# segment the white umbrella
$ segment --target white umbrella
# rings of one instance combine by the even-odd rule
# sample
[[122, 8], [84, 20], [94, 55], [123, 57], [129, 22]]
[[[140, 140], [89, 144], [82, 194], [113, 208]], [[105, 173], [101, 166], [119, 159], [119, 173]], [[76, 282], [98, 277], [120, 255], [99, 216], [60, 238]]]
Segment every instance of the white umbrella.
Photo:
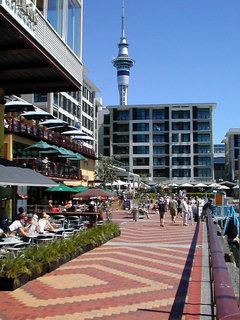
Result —
[[182, 187], [193, 187], [193, 185], [189, 183], [185, 183], [180, 186]]
[[35, 110], [35, 107], [30, 103], [25, 101], [21, 101], [15, 100], [14, 101], [10, 101], [5, 104], [5, 112], [16, 112], [31, 111]]
[[23, 113], [22, 116], [27, 119], [53, 119], [54, 117], [54, 116], [47, 112], [43, 110], [39, 109], [34, 109], [37, 111], [31, 111]]
[[46, 127], [55, 126], [59, 126], [57, 125], [61, 126], [69, 124], [67, 122], [60, 119], [54, 118], [56, 119], [51, 119], [38, 123], [41, 125], [48, 126]]
[[216, 188], [216, 189], [221, 187], [221, 185], [216, 183], [211, 183], [213, 184], [208, 185], [208, 187]]
[[195, 187], [204, 188], [202, 187], [207, 187], [207, 185], [202, 183], [199, 183], [195, 185]]
[[167, 186], [172, 187], [178, 187], [179, 185], [175, 183], [171, 183]]
[[61, 134], [64, 135], [69, 135], [73, 136], [82, 135], [86, 135], [84, 132], [79, 129], [75, 129], [77, 130], [71, 130], [62, 132]]
[[229, 186], [221, 185], [222, 186], [218, 188], [221, 190], [229, 190], [231, 188], [227, 187]]
[[237, 185], [232, 188], [234, 189], [239, 189], [239, 185]]

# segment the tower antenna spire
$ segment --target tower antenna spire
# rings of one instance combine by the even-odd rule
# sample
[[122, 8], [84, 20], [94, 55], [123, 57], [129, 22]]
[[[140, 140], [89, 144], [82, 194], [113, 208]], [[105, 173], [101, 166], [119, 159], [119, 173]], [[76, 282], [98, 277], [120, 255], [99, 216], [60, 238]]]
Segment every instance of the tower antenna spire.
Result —
[[124, 0], [122, 0], [122, 38], [125, 38], [125, 9]]
[[118, 56], [114, 59], [112, 61], [113, 65], [117, 70], [117, 76], [118, 86], [120, 101], [120, 105], [127, 105], [128, 103], [128, 89], [130, 73], [130, 69], [134, 64], [135, 61], [128, 56], [128, 44], [127, 39], [125, 33], [125, 9], [124, 0], [122, 0], [122, 18], [121, 16], [122, 24], [121, 37], [118, 46], [119, 50], [118, 51]]

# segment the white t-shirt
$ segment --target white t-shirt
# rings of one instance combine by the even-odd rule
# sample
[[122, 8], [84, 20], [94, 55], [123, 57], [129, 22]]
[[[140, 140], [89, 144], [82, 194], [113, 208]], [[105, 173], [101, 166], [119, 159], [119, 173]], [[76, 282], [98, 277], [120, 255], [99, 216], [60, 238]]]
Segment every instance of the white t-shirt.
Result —
[[16, 220], [13, 222], [12, 223], [9, 227], [9, 230], [12, 232], [19, 230], [18, 229], [23, 227], [23, 226], [19, 220]]

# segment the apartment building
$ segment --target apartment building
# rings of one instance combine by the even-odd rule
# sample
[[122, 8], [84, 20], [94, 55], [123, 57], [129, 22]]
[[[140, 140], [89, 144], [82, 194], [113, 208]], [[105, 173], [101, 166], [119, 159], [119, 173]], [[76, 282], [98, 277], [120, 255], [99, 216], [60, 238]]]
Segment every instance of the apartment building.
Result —
[[141, 105], [110, 106], [100, 111], [99, 124], [99, 129], [103, 134], [99, 141], [99, 152], [105, 155], [117, 158], [123, 165], [128, 170], [141, 176], [149, 177], [149, 181], [156, 183], [164, 183], [173, 182], [178, 183], [203, 181], [208, 182], [214, 181], [213, 142], [213, 111], [216, 105], [212, 103], [199, 103], [201, 104]]
[[230, 181], [235, 182], [239, 179], [239, 167], [240, 147], [240, 128], [232, 128], [226, 133], [224, 141], [225, 145], [225, 166], [226, 180]]

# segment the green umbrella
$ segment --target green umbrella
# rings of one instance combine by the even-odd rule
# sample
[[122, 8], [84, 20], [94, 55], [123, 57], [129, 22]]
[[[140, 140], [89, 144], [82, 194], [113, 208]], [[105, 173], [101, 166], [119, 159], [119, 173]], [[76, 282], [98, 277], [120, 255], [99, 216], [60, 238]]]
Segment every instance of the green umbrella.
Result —
[[25, 148], [24, 150], [34, 149], [37, 150], [41, 150], [54, 149], [54, 147], [46, 142], [41, 140], [42, 141], [37, 142], [37, 143], [32, 145]]
[[75, 186], [77, 187], [73, 187], [71, 188], [73, 192], [83, 192], [88, 190], [90, 188], [83, 186]]
[[52, 187], [47, 188], [45, 191], [52, 192], [75, 192], [72, 190], [73, 189], [69, 187], [64, 184], [59, 184], [59, 185]]

